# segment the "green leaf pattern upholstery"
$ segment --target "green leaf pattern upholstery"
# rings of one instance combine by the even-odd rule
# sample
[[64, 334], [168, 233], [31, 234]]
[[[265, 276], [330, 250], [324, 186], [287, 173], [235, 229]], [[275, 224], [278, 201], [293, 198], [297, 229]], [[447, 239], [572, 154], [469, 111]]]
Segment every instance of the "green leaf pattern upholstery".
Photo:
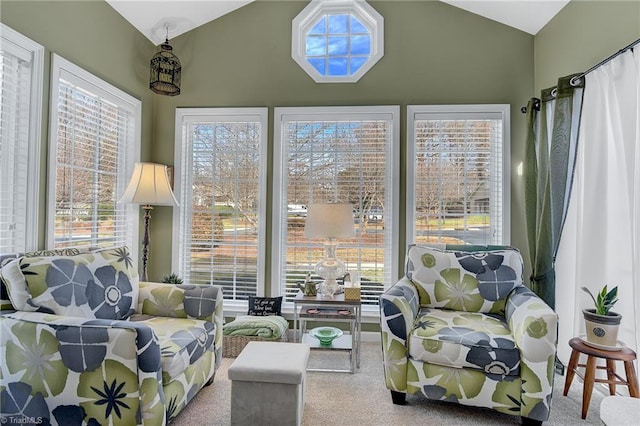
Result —
[[[212, 379], [221, 361], [222, 329], [222, 291], [219, 287], [149, 283], [137, 283], [135, 273], [130, 273], [125, 260], [128, 250], [122, 248], [105, 253], [90, 253], [80, 261], [77, 254], [65, 257], [58, 254], [49, 257], [19, 258], [11, 261], [25, 266], [17, 271], [35, 272], [19, 283], [9, 283], [9, 287], [24, 291], [26, 310], [4, 310], [0, 316], [0, 416], [10, 422], [42, 420], [37, 423], [57, 425], [84, 424], [119, 425], [164, 425], [177, 415], [206, 383]], [[131, 307], [118, 307], [115, 302], [106, 309], [90, 296], [98, 287], [107, 298], [110, 286], [118, 286], [118, 271], [122, 273], [136, 289], [130, 300]], [[57, 268], [55, 272], [70, 271], [66, 285], [49, 286], [46, 278], [50, 268]], [[143, 310], [143, 306], [166, 306], [166, 299], [171, 299], [172, 315], [165, 317]], [[92, 277], [80, 275], [78, 265], [85, 265]], [[108, 275], [100, 276], [100, 268], [111, 265]], [[137, 306], [138, 313], [124, 317], [126, 313], [135, 311]], [[45, 294], [55, 301], [45, 301]]]
[[138, 295], [138, 278], [127, 247], [121, 247], [74, 255], [63, 256], [21, 257], [11, 261], [2, 267], [2, 272], [13, 306], [20, 311], [38, 311], [67, 316], [76, 316], [84, 318], [125, 319], [134, 313]]
[[[12, 260], [22, 257], [58, 256], [59, 255], [76, 255], [88, 251], [88, 249], [68, 248], [63, 249], [43, 250], [21, 253], [8, 253], [0, 254], [0, 268]], [[5, 281], [0, 273], [0, 310], [13, 310], [14, 308], [9, 297]]]
[[144, 315], [159, 317], [196, 319], [215, 324], [213, 345], [215, 353], [215, 370], [219, 367], [222, 361], [223, 325], [224, 321], [223, 302], [223, 294], [221, 288], [214, 286], [190, 285], [183, 284], [179, 285], [168, 285], [163, 283], [145, 282], [140, 282], [139, 300], [137, 311]]
[[381, 325], [385, 380], [388, 390], [406, 393], [421, 393], [428, 398], [494, 409], [498, 411], [542, 421], [547, 420], [550, 411], [557, 337], [557, 314], [522, 284], [522, 258], [517, 250], [505, 247], [468, 251], [412, 245], [408, 250], [405, 276], [380, 297]]

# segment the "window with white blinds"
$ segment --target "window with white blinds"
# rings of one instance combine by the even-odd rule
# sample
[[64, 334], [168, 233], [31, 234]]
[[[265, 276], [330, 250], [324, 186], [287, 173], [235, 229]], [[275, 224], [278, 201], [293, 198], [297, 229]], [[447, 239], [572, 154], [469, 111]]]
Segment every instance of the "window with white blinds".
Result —
[[267, 108], [206, 108], [184, 109], [178, 108], [176, 114], [175, 191], [179, 204], [174, 210], [174, 268], [187, 282], [195, 284], [214, 284], [222, 287], [227, 307], [235, 301], [245, 301], [251, 296], [264, 294], [265, 221], [266, 205]]
[[509, 105], [461, 105], [457, 106], [408, 106], [408, 117], [407, 181], [408, 185], [407, 207], [407, 243], [429, 243], [495, 245], [509, 243], [510, 210], [509, 191]]
[[38, 226], [37, 222], [39, 187], [39, 162], [41, 139], [42, 88], [44, 48], [3, 24], [0, 24], [1, 41], [0, 46], [0, 253], [36, 250]]
[[379, 295], [397, 280], [398, 187], [399, 106], [377, 107], [276, 108], [274, 124], [275, 131], [274, 214], [272, 283], [280, 283], [280, 292], [290, 302], [298, 290], [296, 282], [303, 280], [309, 271], [314, 275], [314, 267], [325, 255], [323, 241], [306, 239], [303, 234], [307, 205], [311, 203], [339, 202], [352, 204], [356, 232], [353, 238], [338, 240], [337, 257], [345, 263], [349, 272], [360, 279], [363, 305], [377, 305]]
[[128, 182], [135, 162], [139, 160], [141, 115], [141, 102], [55, 54], [53, 58], [51, 85], [51, 118], [49, 164], [48, 247], [128, 245], [134, 255], [137, 251], [138, 241], [138, 208], [131, 205], [117, 203]]

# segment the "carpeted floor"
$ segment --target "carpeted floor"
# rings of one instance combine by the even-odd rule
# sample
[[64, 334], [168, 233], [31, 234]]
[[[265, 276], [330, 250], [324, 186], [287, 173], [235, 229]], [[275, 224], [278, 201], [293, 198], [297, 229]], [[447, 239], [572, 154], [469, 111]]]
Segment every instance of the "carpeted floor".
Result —
[[[366, 342], [362, 344], [361, 367], [356, 374], [308, 372], [303, 424], [308, 426], [323, 425], [444, 425], [448, 426], [467, 425], [513, 425], [521, 423], [519, 417], [506, 415], [490, 410], [432, 401], [419, 396], [407, 396], [407, 406], [393, 406], [389, 392], [384, 384], [380, 343]], [[230, 406], [231, 384], [227, 376], [227, 370], [234, 359], [225, 357], [212, 385], [201, 390], [191, 403], [174, 419], [171, 426], [230, 425]], [[567, 397], [563, 396], [564, 377], [556, 376], [550, 420], [545, 425], [602, 425], [599, 416], [599, 405], [605, 394], [594, 389], [587, 420], [580, 419], [582, 397], [582, 382], [576, 376]], [[310, 366], [323, 367], [330, 363], [341, 368], [349, 366], [346, 354], [312, 351]]]

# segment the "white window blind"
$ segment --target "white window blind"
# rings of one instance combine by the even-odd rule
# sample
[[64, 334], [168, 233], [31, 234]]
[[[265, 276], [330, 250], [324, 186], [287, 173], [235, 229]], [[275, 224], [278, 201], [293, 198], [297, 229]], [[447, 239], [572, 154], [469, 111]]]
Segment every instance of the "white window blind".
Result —
[[50, 149], [50, 158], [48, 229], [49, 246], [59, 247], [76, 246], [105, 246], [127, 244], [135, 255], [137, 249], [138, 209], [130, 205], [116, 203], [127, 185], [135, 162], [138, 161], [140, 148], [140, 120], [141, 102], [58, 56], [53, 56]]
[[41, 124], [42, 83], [43, 75], [43, 47], [1, 23], [0, 61], [0, 253], [33, 250], [37, 248], [37, 227], [39, 163]]
[[276, 115], [276, 182], [274, 198], [274, 228], [275, 250], [272, 282], [280, 283], [280, 292], [290, 302], [298, 290], [296, 282], [303, 280], [308, 272], [313, 272], [315, 264], [323, 258], [325, 253], [322, 241], [306, 239], [303, 235], [307, 204], [311, 203], [334, 202], [351, 203], [354, 208], [355, 237], [338, 241], [337, 257], [346, 264], [348, 271], [360, 278], [362, 299], [364, 305], [377, 305], [379, 295], [396, 280], [398, 180], [397, 176], [398, 118], [399, 107], [342, 107], [338, 108], [276, 108]]
[[267, 108], [221, 109], [178, 109], [176, 115], [176, 180], [176, 193], [180, 205], [174, 212], [174, 248], [179, 254], [173, 258], [179, 263], [173, 266], [187, 282], [195, 284], [213, 284], [222, 286], [225, 301], [246, 301], [249, 296], [264, 294], [264, 233], [266, 182]]
[[488, 245], [507, 244], [509, 240], [509, 156], [508, 105], [474, 105], [470, 106], [410, 106], [408, 110], [408, 161], [408, 241], [418, 243], [435, 243]]

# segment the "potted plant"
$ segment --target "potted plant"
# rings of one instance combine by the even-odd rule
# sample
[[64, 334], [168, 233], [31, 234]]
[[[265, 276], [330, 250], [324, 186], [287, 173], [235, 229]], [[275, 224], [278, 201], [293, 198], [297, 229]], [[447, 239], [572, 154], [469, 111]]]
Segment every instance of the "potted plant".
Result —
[[183, 280], [176, 274], [172, 273], [168, 275], [164, 275], [162, 281], [163, 283], [182, 284]]
[[617, 286], [610, 290], [605, 285], [595, 298], [588, 288], [582, 286], [582, 290], [586, 292], [592, 299], [596, 308], [582, 310], [586, 326], [586, 338], [588, 343], [592, 343], [598, 346], [614, 348], [617, 346], [617, 338], [619, 326], [622, 316], [610, 310], [618, 300], [617, 295], [618, 288]]

